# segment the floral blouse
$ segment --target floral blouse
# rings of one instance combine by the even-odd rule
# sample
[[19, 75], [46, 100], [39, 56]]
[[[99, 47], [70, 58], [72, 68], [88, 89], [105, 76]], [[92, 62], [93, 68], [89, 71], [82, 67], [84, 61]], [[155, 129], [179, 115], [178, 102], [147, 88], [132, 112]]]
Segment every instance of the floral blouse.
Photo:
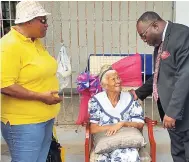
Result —
[[[108, 125], [117, 123], [121, 121], [130, 122], [139, 122], [144, 123], [144, 115], [143, 110], [141, 106], [138, 102], [134, 100], [133, 96], [128, 92], [121, 92], [120, 97], [120, 99], [115, 107], [113, 107], [110, 101], [107, 96], [106, 92], [104, 91], [105, 92], [100, 92], [90, 99], [88, 107], [89, 107], [90, 121], [91, 123], [95, 123], [101, 126], [106, 125]], [[117, 149], [110, 153], [99, 154], [97, 161], [98, 162], [140, 162], [140, 158], [139, 156], [138, 149], [136, 148], [126, 148], [124, 149]]]

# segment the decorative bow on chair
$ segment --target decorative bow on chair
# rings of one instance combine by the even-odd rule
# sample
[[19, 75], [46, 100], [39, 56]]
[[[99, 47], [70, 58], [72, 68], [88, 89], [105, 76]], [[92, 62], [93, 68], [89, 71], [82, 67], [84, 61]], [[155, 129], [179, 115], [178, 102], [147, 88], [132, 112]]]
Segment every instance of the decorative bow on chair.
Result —
[[90, 73], [88, 72], [82, 72], [77, 78], [77, 82], [76, 80], [77, 86], [77, 90], [80, 95], [81, 93], [80, 108], [78, 118], [76, 122], [77, 125], [83, 125], [87, 123], [89, 118], [88, 111], [88, 102], [91, 97], [98, 93], [102, 91], [102, 89], [100, 85], [100, 80], [99, 82], [98, 76], [94, 75], [90, 75]]

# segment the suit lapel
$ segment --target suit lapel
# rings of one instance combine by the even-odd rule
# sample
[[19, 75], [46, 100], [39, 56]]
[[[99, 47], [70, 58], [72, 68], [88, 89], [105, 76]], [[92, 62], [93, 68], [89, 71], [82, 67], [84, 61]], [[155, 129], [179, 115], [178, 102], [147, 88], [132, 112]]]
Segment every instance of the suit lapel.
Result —
[[[165, 51], [167, 49], [167, 45], [169, 40], [169, 38], [171, 31], [173, 23], [169, 21], [167, 22], [169, 22], [167, 28], [165, 35], [165, 38], [163, 43], [163, 47], [162, 51]], [[158, 51], [159, 47], [155, 47], [154, 50], [154, 66], [155, 68], [156, 57], [157, 59]]]
[[166, 50], [169, 39], [169, 38], [171, 31], [173, 23], [169, 21], [167, 22], [169, 22], [168, 25], [165, 35], [165, 37], [163, 45], [163, 51]]

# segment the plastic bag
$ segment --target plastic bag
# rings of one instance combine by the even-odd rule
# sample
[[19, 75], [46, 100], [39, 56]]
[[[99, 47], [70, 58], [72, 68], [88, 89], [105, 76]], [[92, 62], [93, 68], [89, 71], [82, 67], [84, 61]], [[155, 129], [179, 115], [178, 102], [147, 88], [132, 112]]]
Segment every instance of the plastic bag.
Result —
[[69, 81], [70, 83], [71, 67], [70, 60], [67, 54], [66, 49], [63, 45], [62, 46], [57, 57], [58, 68], [57, 71], [57, 77], [59, 81], [59, 91], [63, 91], [63, 90], [67, 85], [68, 87]]

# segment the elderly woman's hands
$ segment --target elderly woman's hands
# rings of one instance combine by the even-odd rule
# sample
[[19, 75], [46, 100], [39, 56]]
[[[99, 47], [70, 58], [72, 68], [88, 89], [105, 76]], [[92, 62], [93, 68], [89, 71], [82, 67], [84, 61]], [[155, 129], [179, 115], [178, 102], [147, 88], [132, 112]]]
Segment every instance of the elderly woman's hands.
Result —
[[115, 133], [123, 127], [124, 123], [125, 122], [119, 122], [111, 126], [110, 127], [107, 131], [106, 134], [108, 136], [114, 135]]
[[110, 136], [116, 134], [118, 130], [119, 130], [123, 127], [131, 127], [136, 128], [140, 130], [142, 130], [142, 129], [144, 125], [144, 123], [130, 122], [118, 122], [118, 123], [111, 126], [111, 124], [106, 133], [107, 136]]

